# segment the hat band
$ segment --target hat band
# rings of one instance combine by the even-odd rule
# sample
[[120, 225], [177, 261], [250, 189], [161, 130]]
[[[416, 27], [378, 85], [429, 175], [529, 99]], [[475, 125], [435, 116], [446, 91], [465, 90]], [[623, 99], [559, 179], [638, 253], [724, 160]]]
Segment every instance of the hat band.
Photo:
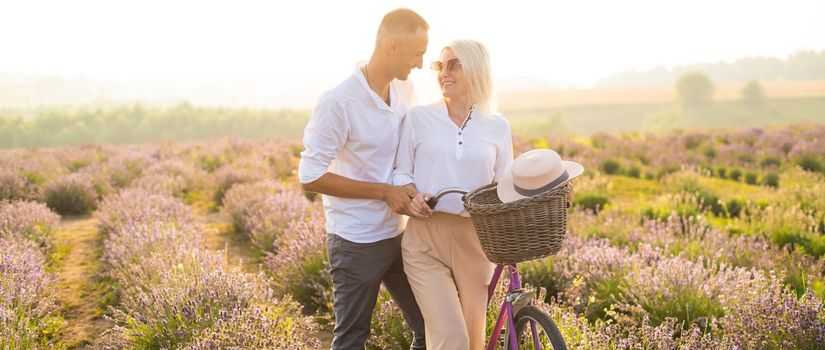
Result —
[[523, 196], [530, 197], [535, 196], [542, 193], [550, 190], [554, 188], [569, 178], [569, 174], [565, 168], [565, 171], [556, 179], [548, 184], [536, 189], [525, 189], [520, 187], [514, 183], [514, 190], [519, 194]]

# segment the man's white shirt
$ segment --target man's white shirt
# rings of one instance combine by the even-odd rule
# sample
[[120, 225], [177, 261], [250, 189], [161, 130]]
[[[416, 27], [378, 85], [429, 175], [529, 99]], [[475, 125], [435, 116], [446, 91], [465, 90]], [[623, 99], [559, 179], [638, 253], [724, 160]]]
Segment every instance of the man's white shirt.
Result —
[[[390, 102], [389, 106], [370, 88], [358, 64], [352, 75], [336, 87], [322, 95], [305, 130], [303, 141], [305, 149], [301, 154], [298, 171], [300, 182], [304, 184], [313, 182], [328, 172], [359, 181], [392, 184], [392, 173], [400, 136], [399, 132], [401, 123], [408, 110], [416, 101], [411, 82], [395, 80], [390, 83]], [[327, 231], [352, 242], [369, 243], [398, 236], [405, 228], [402, 216], [393, 212], [383, 200], [351, 199], [322, 195]]]

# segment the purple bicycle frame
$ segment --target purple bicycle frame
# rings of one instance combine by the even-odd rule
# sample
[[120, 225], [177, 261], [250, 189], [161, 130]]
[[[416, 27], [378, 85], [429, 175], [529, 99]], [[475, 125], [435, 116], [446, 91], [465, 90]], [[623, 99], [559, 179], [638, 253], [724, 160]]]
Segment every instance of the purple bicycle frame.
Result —
[[[498, 316], [490, 341], [487, 346], [487, 350], [493, 350], [501, 334], [506, 320], [513, 334], [516, 328], [514, 321], [515, 316], [512, 302], [509, 297], [512, 292], [522, 288], [520, 278], [515, 264], [506, 265], [510, 277], [507, 295], [501, 305], [501, 309]], [[488, 288], [488, 307], [498, 283], [505, 265], [496, 265], [496, 267]], [[531, 320], [530, 322], [535, 349], [539, 349], [539, 342], [536, 324]], [[519, 349], [518, 341], [517, 336], [510, 336], [510, 349], [517, 350]]]

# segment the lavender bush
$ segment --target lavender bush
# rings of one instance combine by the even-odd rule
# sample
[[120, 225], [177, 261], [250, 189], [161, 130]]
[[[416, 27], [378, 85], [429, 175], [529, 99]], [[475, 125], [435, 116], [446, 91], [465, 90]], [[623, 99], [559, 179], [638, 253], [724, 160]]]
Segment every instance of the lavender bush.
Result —
[[55, 276], [47, 272], [45, 258], [42, 252], [31, 242], [16, 236], [0, 237], [0, 349], [47, 349], [54, 345], [53, 333], [62, 324], [62, 319], [57, 313], [58, 307], [55, 303]]
[[758, 272], [737, 268], [730, 268], [724, 265], [714, 266], [713, 262], [694, 262], [677, 257], [664, 259], [648, 266], [635, 266], [629, 270], [625, 278], [626, 285], [620, 288], [617, 298], [616, 308], [636, 321], [630, 324], [638, 324], [643, 318], [648, 318], [651, 324], [657, 326], [668, 318], [676, 318], [680, 324], [696, 324], [705, 330], [713, 320], [724, 317], [724, 307], [747, 298], [751, 290], [761, 290], [764, 278]]
[[279, 245], [276, 241], [280, 239], [283, 233], [292, 222], [303, 221], [308, 214], [310, 203], [299, 190], [291, 186], [268, 180], [260, 182], [241, 184], [232, 188], [226, 195], [224, 200], [223, 211], [232, 218], [235, 229], [249, 236], [254, 244], [264, 251], [276, 252]]
[[409, 349], [412, 341], [412, 332], [405, 322], [398, 307], [392, 299], [389, 293], [382, 287], [380, 291], [370, 327], [371, 333], [367, 343], [367, 349], [375, 350], [388, 349]]
[[662, 350], [671, 349], [733, 349], [726, 340], [715, 338], [693, 324], [687, 330], [675, 319], [669, 318], [657, 326], [652, 326], [647, 319], [643, 319], [639, 325], [622, 325], [599, 319], [592, 323], [571, 309], [558, 304], [537, 303], [539, 307], [549, 314], [559, 328], [569, 349], [632, 349], [645, 350], [658, 349]]
[[185, 162], [177, 160], [166, 160], [161, 162], [154, 164], [142, 172], [142, 176], [133, 181], [132, 187], [140, 188], [155, 193], [169, 194], [175, 197], [183, 199], [190, 203], [194, 200], [193, 196], [197, 196], [198, 192], [204, 189], [206, 173]]
[[113, 187], [120, 189], [130, 186], [132, 182], [142, 174], [143, 169], [147, 169], [152, 160], [147, 155], [136, 152], [125, 152], [116, 154], [108, 159], [105, 164], [105, 173], [109, 176], [109, 181]]
[[5, 171], [0, 171], [0, 201], [5, 200], [22, 200], [29, 199], [34, 196], [33, 186], [29, 182], [27, 178], [15, 172], [3, 170]]
[[782, 286], [779, 279], [774, 278], [768, 287], [761, 289], [749, 300], [741, 304], [728, 306], [727, 315], [722, 321], [721, 328], [736, 348], [751, 349], [820, 349], [825, 341], [825, 311], [822, 300], [811, 292], [807, 290], [800, 298], [792, 291]]
[[144, 348], [173, 347], [187, 342], [202, 329], [212, 326], [220, 319], [223, 311], [246, 308], [272, 299], [272, 292], [263, 288], [262, 276], [249, 277], [239, 271], [225, 268], [223, 254], [196, 249], [179, 252], [158, 252], [136, 263], [125, 267], [122, 273], [114, 274], [122, 287], [119, 305], [112, 310], [114, 321], [118, 324], [105, 338], [107, 342], [118, 342], [125, 338], [133, 347]]
[[110, 234], [118, 232], [128, 225], [150, 224], [159, 222], [183, 228], [194, 224], [192, 210], [178, 199], [166, 195], [156, 194], [141, 189], [126, 189], [104, 200], [95, 215], [100, 230], [105, 234]]
[[204, 250], [202, 227], [194, 221], [191, 211], [178, 200], [167, 194], [153, 194], [143, 190], [125, 190], [115, 196], [105, 200], [98, 215], [99, 225], [107, 234], [104, 257], [109, 278], [116, 284], [119, 302], [108, 310], [116, 326], [105, 333], [94, 345], [101, 349], [142, 348], [182, 348], [228, 347], [235, 340], [234, 346], [270, 347], [285, 346], [302, 347], [318, 343], [310, 334], [313, 328], [310, 320], [302, 316], [288, 314], [300, 308], [288, 295], [279, 301], [262, 273], [250, 275], [228, 265], [224, 253]]
[[186, 249], [196, 249], [203, 246], [203, 240], [198, 227], [194, 225], [179, 227], [170, 223], [156, 222], [139, 224], [129, 224], [121, 230], [110, 235], [104, 243], [105, 249], [103, 260], [112, 269], [112, 273], [121, 281], [129, 280], [133, 277], [129, 268], [136, 264], [141, 264], [145, 258], [155, 252], [165, 252], [174, 253]]
[[279, 294], [291, 294], [303, 307], [306, 313], [326, 315], [332, 310], [331, 279], [329, 272], [328, 260], [326, 246], [326, 232], [323, 215], [318, 209], [308, 221], [295, 221], [291, 223], [285, 232], [277, 253], [268, 253], [265, 262], [275, 282], [276, 290]]
[[40, 245], [48, 246], [50, 239], [50, 232], [58, 227], [60, 217], [42, 203], [27, 201], [16, 201], [12, 202], [0, 201], [0, 237], [15, 235], [23, 236]]
[[213, 198], [217, 206], [221, 206], [226, 192], [235, 185], [245, 183], [254, 182], [262, 180], [264, 175], [257, 171], [239, 169], [234, 166], [228, 166], [218, 169], [213, 175], [214, 182], [213, 186], [215, 190]]
[[256, 307], [223, 311], [218, 320], [214, 325], [201, 331], [184, 349], [191, 350], [234, 349], [238, 350], [247, 349], [268, 349], [299, 350], [321, 347], [320, 341], [310, 335], [316, 327], [309, 319], [300, 315], [301, 311], [294, 302], [288, 299], [282, 299], [274, 305], [263, 309]]
[[96, 208], [98, 195], [94, 188], [90, 178], [81, 174], [74, 174], [68, 176], [54, 179], [46, 183], [42, 189], [42, 196], [46, 204], [53, 210], [62, 215], [76, 215], [87, 214]]

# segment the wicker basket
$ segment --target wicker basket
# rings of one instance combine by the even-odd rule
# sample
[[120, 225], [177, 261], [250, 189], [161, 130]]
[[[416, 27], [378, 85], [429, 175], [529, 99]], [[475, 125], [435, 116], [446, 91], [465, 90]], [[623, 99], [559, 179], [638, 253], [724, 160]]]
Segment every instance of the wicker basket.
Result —
[[500, 202], [494, 185], [479, 188], [464, 196], [464, 205], [469, 213], [479, 238], [483, 250], [490, 261], [497, 264], [511, 264], [540, 258], [555, 254], [561, 249], [567, 232], [567, 196], [572, 190], [572, 185], [568, 184], [533, 197], [506, 203]]

